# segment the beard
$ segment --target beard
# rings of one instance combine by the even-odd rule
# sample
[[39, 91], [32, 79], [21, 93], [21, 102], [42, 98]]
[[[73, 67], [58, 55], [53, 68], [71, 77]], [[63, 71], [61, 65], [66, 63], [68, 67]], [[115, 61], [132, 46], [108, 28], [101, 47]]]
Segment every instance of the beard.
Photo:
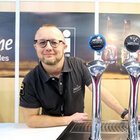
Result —
[[62, 60], [63, 56], [63, 55], [57, 58], [51, 59], [47, 59], [43, 57], [44, 58], [40, 59], [40, 61], [47, 65], [51, 65], [49, 66], [54, 65], [58, 64], [61, 60]]

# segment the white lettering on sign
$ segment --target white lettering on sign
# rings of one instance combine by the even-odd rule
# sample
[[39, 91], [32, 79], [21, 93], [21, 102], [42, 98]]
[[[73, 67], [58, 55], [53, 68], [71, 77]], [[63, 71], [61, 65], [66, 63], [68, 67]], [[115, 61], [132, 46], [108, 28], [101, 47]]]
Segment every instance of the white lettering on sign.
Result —
[[3, 39], [1, 40], [0, 41], [0, 51], [8, 50], [6, 51], [8, 51], [12, 49], [12, 47], [10, 46], [13, 42], [13, 40], [12, 39], [8, 39], [8, 40]]
[[4, 61], [3, 62], [5, 61], [9, 61], [9, 56], [4, 56], [0, 55], [0, 61]]

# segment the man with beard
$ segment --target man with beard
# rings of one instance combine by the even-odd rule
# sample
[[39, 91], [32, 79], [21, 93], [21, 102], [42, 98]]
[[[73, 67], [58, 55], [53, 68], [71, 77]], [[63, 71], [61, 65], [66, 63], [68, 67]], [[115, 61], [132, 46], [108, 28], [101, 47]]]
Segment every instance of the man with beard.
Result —
[[[72, 121], [78, 122], [82, 122], [88, 119], [88, 114], [84, 112], [84, 103], [85, 85], [92, 91], [92, 82], [90, 74], [86, 66], [81, 59], [73, 57], [64, 57], [64, 51], [67, 47], [64, 37], [62, 33], [55, 25], [45, 24], [37, 30], [36, 35], [35, 33], [34, 47], [36, 51], [37, 55], [39, 59], [39, 64], [31, 71], [26, 75], [22, 83], [22, 89], [20, 92], [20, 105], [22, 108], [24, 119], [26, 123], [29, 127], [47, 127], [65, 125], [69, 124]], [[124, 109], [114, 97], [102, 86], [102, 99], [106, 104], [117, 112], [117, 113], [122, 114]]]

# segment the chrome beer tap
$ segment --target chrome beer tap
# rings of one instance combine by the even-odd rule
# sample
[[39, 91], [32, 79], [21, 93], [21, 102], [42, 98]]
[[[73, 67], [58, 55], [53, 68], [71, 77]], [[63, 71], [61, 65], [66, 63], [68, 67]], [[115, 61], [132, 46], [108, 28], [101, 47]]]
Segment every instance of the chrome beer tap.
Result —
[[129, 106], [128, 123], [128, 140], [139, 140], [138, 121], [137, 111], [138, 105], [138, 90], [140, 75], [140, 62], [137, 62], [136, 59], [136, 51], [140, 49], [140, 38], [138, 36], [134, 35], [130, 35], [125, 39], [124, 44], [124, 45], [126, 48], [130, 53], [129, 57], [123, 64], [123, 66], [126, 70], [129, 75], [130, 83], [130, 89]]
[[92, 121], [91, 134], [89, 139], [92, 140], [101, 140], [101, 98], [100, 87], [101, 79], [102, 75], [105, 70], [107, 66], [107, 63], [102, 60], [101, 57], [102, 52], [106, 45], [106, 43], [105, 39], [102, 35], [98, 34], [91, 37], [89, 41], [89, 46], [94, 52], [95, 50], [94, 54], [96, 55], [96, 59], [95, 59], [89, 63], [88, 64], [88, 68], [91, 75], [92, 81], [92, 96], [93, 94], [92, 101]]

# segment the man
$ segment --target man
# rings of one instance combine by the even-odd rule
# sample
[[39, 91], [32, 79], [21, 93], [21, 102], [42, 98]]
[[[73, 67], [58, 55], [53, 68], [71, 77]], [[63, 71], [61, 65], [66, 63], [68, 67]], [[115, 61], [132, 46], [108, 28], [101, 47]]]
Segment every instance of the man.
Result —
[[[88, 70], [83, 61], [77, 58], [67, 57], [64, 56], [64, 51], [67, 47], [64, 37], [61, 31], [57, 27], [53, 25], [45, 24], [36, 31], [35, 38], [34, 47], [36, 51], [37, 55], [39, 59], [39, 65], [35, 67], [32, 71], [27, 74], [22, 84], [23, 88], [21, 92], [20, 99], [20, 106], [22, 106], [23, 115], [26, 123], [30, 127], [45, 127], [65, 125], [69, 124], [71, 121], [80, 122], [88, 119], [88, 114], [83, 112], [84, 110], [84, 101], [85, 85], [89, 87], [91, 91], [92, 87], [90, 74]], [[121, 115], [124, 109], [118, 102], [114, 97], [113, 98], [106, 89], [102, 87], [102, 100], [109, 106]], [[40, 107], [42, 109], [40, 112]]]

